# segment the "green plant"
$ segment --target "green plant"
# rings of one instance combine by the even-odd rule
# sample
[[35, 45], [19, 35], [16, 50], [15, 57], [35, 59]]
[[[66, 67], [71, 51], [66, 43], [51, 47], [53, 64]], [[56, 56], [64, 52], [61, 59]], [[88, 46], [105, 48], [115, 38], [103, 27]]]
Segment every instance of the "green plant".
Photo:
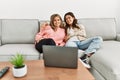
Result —
[[18, 53], [16, 55], [12, 56], [10, 60], [11, 64], [13, 64], [15, 68], [20, 68], [24, 66], [24, 62], [25, 60], [22, 54]]

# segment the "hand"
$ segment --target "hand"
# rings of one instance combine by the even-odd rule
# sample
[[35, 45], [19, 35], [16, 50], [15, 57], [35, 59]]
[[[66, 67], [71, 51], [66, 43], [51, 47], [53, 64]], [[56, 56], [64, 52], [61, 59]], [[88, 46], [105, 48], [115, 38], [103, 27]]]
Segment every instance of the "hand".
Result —
[[68, 34], [66, 37], [65, 35], [64, 41], [66, 42], [70, 37]]
[[39, 41], [43, 39], [44, 38], [40, 38], [40, 39], [35, 40], [35, 44], [39, 42]]
[[37, 44], [39, 41], [40, 40], [35, 40], [35, 44]]
[[48, 22], [45, 22], [41, 24], [41, 27], [44, 27], [49, 25]]

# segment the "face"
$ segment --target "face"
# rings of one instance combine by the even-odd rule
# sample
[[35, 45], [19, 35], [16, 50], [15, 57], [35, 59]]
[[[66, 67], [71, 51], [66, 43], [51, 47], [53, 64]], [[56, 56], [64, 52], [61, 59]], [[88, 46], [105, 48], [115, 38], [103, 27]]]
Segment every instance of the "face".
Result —
[[55, 17], [53, 22], [55, 27], [60, 27], [61, 23], [61, 21], [59, 17]]
[[66, 18], [66, 23], [70, 25], [72, 25], [74, 20], [74, 17], [70, 16], [71, 15], [66, 15], [65, 20]]

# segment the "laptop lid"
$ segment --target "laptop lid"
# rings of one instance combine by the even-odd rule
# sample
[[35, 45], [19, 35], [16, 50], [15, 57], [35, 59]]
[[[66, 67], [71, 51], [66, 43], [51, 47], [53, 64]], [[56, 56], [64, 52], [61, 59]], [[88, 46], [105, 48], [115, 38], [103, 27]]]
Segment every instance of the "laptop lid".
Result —
[[77, 68], [78, 62], [78, 49], [74, 47], [67, 47], [55, 46], [47, 45], [43, 45], [43, 53], [44, 65], [47, 66], [52, 67], [56, 67], [71, 68]]

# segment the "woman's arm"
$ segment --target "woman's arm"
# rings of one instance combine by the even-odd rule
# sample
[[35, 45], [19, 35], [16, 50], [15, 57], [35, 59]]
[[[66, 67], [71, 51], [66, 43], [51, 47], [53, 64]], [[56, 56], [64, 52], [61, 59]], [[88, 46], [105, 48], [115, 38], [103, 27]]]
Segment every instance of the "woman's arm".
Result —
[[81, 23], [80, 28], [81, 29], [74, 34], [82, 37], [86, 37], [86, 33], [85, 28]]
[[64, 39], [64, 43], [65, 42], [70, 39], [70, 35], [66, 35]]
[[45, 30], [47, 26], [49, 26], [48, 22], [43, 22], [45, 23], [42, 23], [40, 27], [40, 31], [44, 31]]
[[46, 26], [48, 25], [44, 26], [40, 26], [43, 27], [41, 31], [40, 29], [40, 32], [36, 34], [35, 38], [35, 42], [38, 43], [41, 39], [46, 38], [47, 38], [48, 33], [47, 32], [49, 31], [46, 31], [51, 29], [51, 26]]
[[70, 34], [70, 37], [77, 36], [86, 37], [86, 33], [85, 28], [83, 25], [80, 25], [80, 29], [75, 28], [74, 31], [74, 33]]
[[42, 36], [43, 32], [40, 32], [36, 34], [35, 39], [35, 43], [37, 43], [42, 39], [44, 38]]

